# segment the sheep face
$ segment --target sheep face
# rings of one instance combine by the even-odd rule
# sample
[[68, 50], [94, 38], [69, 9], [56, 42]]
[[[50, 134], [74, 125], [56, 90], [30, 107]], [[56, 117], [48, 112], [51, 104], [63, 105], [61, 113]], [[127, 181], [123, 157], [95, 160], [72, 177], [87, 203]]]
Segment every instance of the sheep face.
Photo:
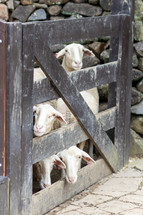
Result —
[[33, 109], [35, 118], [34, 127], [33, 125], [34, 134], [37, 136], [41, 136], [48, 133], [52, 130], [55, 119], [61, 120], [61, 121], [65, 122], [64, 118], [61, 113], [55, 110], [51, 105], [47, 104], [41, 104], [37, 106], [34, 106]]
[[80, 168], [81, 164], [81, 160], [84, 159], [88, 164], [95, 163], [95, 161], [85, 152], [81, 150], [75, 146], [73, 146], [68, 149], [66, 149], [61, 152], [60, 152], [57, 154], [60, 158], [65, 164], [66, 165], [65, 174], [66, 180], [69, 184], [73, 184], [76, 183], [77, 179], [77, 173]]
[[82, 61], [84, 55], [94, 56], [94, 54], [90, 50], [79, 44], [71, 43], [73, 44], [67, 45], [64, 49], [63, 48], [60, 52], [56, 53], [56, 58], [60, 59], [60, 58], [64, 57], [63, 60], [63, 68], [64, 66], [67, 72], [69, 71], [78, 70], [80, 70], [81, 69], [83, 64]]
[[34, 163], [35, 172], [35, 176], [37, 180], [38, 181], [39, 181], [41, 189], [43, 189], [51, 185], [51, 177], [50, 175], [52, 170], [54, 166], [57, 166], [61, 168], [66, 168], [65, 164], [63, 163], [57, 155], [54, 155], [50, 157], [40, 161], [35, 164]]

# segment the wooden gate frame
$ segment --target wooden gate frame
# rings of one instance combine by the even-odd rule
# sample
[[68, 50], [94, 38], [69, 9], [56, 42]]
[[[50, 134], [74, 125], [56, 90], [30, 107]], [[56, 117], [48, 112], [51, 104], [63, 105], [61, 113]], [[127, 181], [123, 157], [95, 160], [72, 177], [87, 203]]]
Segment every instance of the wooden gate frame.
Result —
[[[28, 215], [43, 214], [57, 205], [94, 183], [101, 178], [110, 173], [119, 169], [127, 162], [129, 155], [129, 125], [130, 113], [129, 109], [130, 105], [131, 77], [131, 48], [128, 44], [132, 44], [131, 39], [131, 20], [129, 15], [117, 15], [103, 17], [74, 20], [70, 20], [30, 23], [25, 24], [0, 22], [0, 36], [2, 36], [0, 47], [1, 52], [0, 59], [3, 63], [0, 68], [3, 75], [1, 81], [3, 84], [1, 96], [3, 100], [2, 106], [4, 126], [1, 128], [3, 141], [6, 146], [7, 159], [6, 174], [10, 179], [10, 215]], [[89, 138], [99, 151], [104, 160], [98, 161], [95, 167], [91, 166], [85, 167], [79, 172], [78, 181], [75, 186], [71, 186], [62, 181], [58, 182], [36, 194], [32, 196], [32, 164], [76, 143], [84, 140]], [[119, 41], [118, 55], [116, 50], [116, 57], [111, 56], [111, 61], [115, 61], [114, 62], [82, 70], [83, 71], [73, 72], [68, 76], [56, 60], [47, 44], [64, 43], [89, 39], [103, 36], [111, 36]], [[61, 96], [79, 121], [70, 125], [65, 129], [60, 129], [40, 138], [33, 138], [32, 130], [33, 126], [33, 105], [48, 100]], [[78, 92], [107, 83], [115, 89], [115, 81], [117, 84], [116, 107], [110, 100], [112, 94], [109, 89], [109, 109], [94, 116]], [[44, 80], [39, 84], [33, 84], [33, 73], [34, 57], [38, 61], [45, 74], [50, 81]], [[114, 145], [106, 133], [106, 131], [116, 127]], [[68, 89], [65, 84], [61, 88], [62, 80], [68, 84]], [[47, 61], [41, 58], [42, 54], [47, 57]], [[57, 190], [58, 194], [55, 200], [55, 193]], [[77, 97], [76, 104], [73, 100]], [[47, 41], [44, 40], [48, 34]], [[83, 85], [83, 80], [87, 81]], [[87, 114], [89, 120], [87, 122]], [[61, 76], [64, 79], [60, 80]], [[79, 25], [81, 28], [79, 32]], [[69, 29], [67, 33], [66, 29]], [[78, 111], [80, 106], [80, 112]], [[85, 174], [87, 178], [84, 178]], [[82, 186], [80, 181], [82, 180]]]

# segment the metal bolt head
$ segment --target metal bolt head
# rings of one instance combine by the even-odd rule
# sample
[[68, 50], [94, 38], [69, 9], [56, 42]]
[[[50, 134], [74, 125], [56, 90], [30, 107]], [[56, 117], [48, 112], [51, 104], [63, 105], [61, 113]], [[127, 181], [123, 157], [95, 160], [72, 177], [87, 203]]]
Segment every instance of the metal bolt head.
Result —
[[0, 43], [2, 43], [2, 40], [0, 38]]

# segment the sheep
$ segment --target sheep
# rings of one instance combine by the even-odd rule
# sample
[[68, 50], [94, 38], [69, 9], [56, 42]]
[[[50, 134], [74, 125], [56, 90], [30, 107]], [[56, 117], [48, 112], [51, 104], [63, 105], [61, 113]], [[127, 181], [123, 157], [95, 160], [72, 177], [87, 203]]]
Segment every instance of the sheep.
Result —
[[34, 106], [33, 105], [33, 110], [35, 119], [34, 126], [33, 125], [34, 135], [37, 136], [43, 136], [43, 135], [48, 133], [54, 129], [54, 123], [56, 120], [57, 119], [62, 122], [66, 123], [66, 122], [62, 114], [54, 108], [49, 104], [45, 103], [46, 104], [41, 104]]
[[78, 175], [77, 174], [78, 171], [81, 167], [81, 160], [84, 159], [87, 163], [88, 164], [96, 163], [86, 152], [82, 150], [75, 146], [71, 146], [71, 147], [62, 151], [57, 154], [61, 160], [65, 163], [66, 168], [62, 170], [62, 177], [65, 177], [67, 182], [70, 184], [72, 184], [76, 183]]
[[62, 62], [62, 66], [65, 70], [66, 72], [70, 72], [74, 70], [79, 70], [81, 69], [83, 64], [82, 61], [84, 55], [86, 55], [94, 57], [94, 55], [92, 51], [86, 48], [80, 44], [73, 43], [68, 45], [57, 53], [56, 54], [56, 58], [58, 59], [63, 58]]
[[34, 178], [38, 181], [41, 189], [43, 189], [51, 185], [51, 172], [54, 166], [58, 166], [61, 170], [62, 169], [66, 168], [65, 164], [62, 161], [57, 155], [53, 155], [49, 157], [34, 164], [33, 167], [33, 174]]
[[[65, 70], [67, 73], [72, 71], [75, 70], [79, 70], [81, 69], [83, 64], [82, 61], [84, 55], [88, 55], [92, 57], [95, 55], [91, 51], [80, 44], [73, 43], [69, 45], [68, 45], [57, 53], [56, 54], [56, 58], [58, 59], [63, 58], [62, 62], [62, 66]], [[82, 91], [81, 94], [83, 98], [86, 102], [94, 114], [97, 114], [99, 110], [99, 97], [97, 88], [93, 88], [86, 91]], [[67, 121], [70, 122], [74, 121], [75, 119], [73, 115], [71, 114], [70, 113], [69, 109], [67, 108], [62, 99], [58, 99], [60, 100], [57, 100], [57, 109], [65, 115]], [[79, 145], [80, 149], [83, 149], [85, 142], [84, 142], [80, 144]]]

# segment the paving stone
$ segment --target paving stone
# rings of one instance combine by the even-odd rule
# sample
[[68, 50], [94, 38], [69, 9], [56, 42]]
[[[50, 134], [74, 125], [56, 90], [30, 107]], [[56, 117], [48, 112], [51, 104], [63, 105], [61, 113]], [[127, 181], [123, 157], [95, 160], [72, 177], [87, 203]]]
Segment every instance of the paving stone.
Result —
[[[77, 210], [77, 214], [75, 215], [78, 215], [78, 212], [82, 212], [82, 215], [112, 215], [108, 212], [107, 212], [104, 210], [98, 209], [100, 208], [93, 207], [89, 206], [91, 207], [84, 207], [80, 209]], [[67, 215], [69, 214], [65, 214], [63, 215]]]
[[113, 176], [116, 178], [116, 177], [119, 178], [136, 178], [143, 177], [143, 172], [140, 171], [132, 167], [136, 166], [135, 165], [133, 161], [133, 164], [130, 164], [132, 168], [127, 168], [122, 170]]
[[135, 195], [131, 194], [129, 195], [127, 195], [123, 197], [119, 198], [120, 201], [133, 203], [134, 204], [139, 204], [139, 206], [142, 206], [143, 202], [143, 200], [140, 195], [134, 194]]
[[[143, 171], [143, 159], [136, 159], [136, 160], [128, 165], [131, 167], [133, 167], [141, 171]], [[142, 174], [143, 174], [143, 172], [139, 172]]]
[[111, 179], [103, 184], [104, 185], [101, 185], [94, 190], [93, 193], [103, 195], [111, 196], [115, 197], [119, 197], [123, 195], [128, 194], [128, 193], [136, 191], [142, 180], [142, 178], [136, 178], [136, 180], [133, 178], [113, 178]]
[[80, 207], [75, 205], [72, 205], [72, 204], [68, 206], [57, 212], [57, 215], [61, 215], [62, 214], [67, 215], [65, 214], [70, 215], [71, 212], [71, 215], [77, 215], [76, 212]]
[[81, 207], [91, 205], [95, 206], [104, 202], [112, 199], [112, 197], [100, 195], [94, 195], [90, 194], [81, 199], [77, 201], [74, 201], [73, 203], [74, 205], [83, 206]]
[[139, 208], [134, 208], [136, 209], [132, 209], [128, 211], [120, 213], [120, 215], [143, 215], [143, 209]]
[[103, 209], [105, 211], [112, 213], [117, 213], [115, 214], [122, 212], [126, 210], [132, 209], [137, 207], [137, 206], [131, 203], [124, 203], [118, 200], [113, 200], [115, 201], [109, 201], [111, 202], [104, 203], [100, 205], [98, 205], [98, 208], [102, 210]]
[[[137, 195], [143, 196], [143, 186], [134, 193]], [[143, 198], [142, 196], [141, 198]]]

